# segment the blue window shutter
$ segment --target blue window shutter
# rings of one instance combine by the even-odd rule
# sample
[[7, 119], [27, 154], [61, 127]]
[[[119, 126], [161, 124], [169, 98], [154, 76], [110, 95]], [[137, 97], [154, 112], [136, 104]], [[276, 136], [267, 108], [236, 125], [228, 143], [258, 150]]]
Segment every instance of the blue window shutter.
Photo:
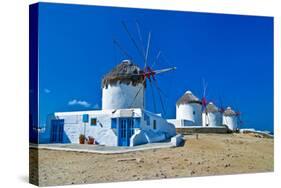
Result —
[[82, 118], [83, 116], [82, 120], [85, 124], [86, 123], [89, 121], [89, 115], [87, 114], [83, 114]]
[[111, 121], [111, 128], [115, 129], [116, 127], [117, 129], [117, 119], [116, 118], [112, 118]]

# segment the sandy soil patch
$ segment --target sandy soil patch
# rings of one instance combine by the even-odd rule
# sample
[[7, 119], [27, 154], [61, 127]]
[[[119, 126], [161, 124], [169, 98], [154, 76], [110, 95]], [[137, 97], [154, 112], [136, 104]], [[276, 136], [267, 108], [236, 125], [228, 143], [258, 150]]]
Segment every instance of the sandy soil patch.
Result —
[[[245, 173], [269, 172], [274, 170], [274, 140], [266, 138], [258, 138], [251, 135], [235, 134], [200, 134], [197, 140], [195, 135], [185, 136], [186, 142], [182, 147], [157, 149], [120, 154], [112, 154], [108, 155], [100, 154], [59, 151], [41, 149], [37, 152], [34, 148], [29, 150], [32, 157], [30, 164], [34, 167], [30, 177], [32, 181], [38, 181], [40, 186], [88, 183], [93, 183], [113, 181], [125, 181], [151, 179], [215, 175]], [[38, 170], [36, 167], [37, 160], [35, 156], [38, 152], [39, 160]], [[39, 179], [35, 178], [39, 172]]]

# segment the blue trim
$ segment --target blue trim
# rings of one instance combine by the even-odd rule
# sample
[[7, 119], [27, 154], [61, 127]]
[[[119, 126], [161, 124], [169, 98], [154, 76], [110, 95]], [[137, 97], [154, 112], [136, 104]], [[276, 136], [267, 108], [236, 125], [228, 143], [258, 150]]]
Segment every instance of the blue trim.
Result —
[[111, 121], [111, 127], [112, 129], [116, 129], [117, 127], [117, 119], [116, 118], [112, 118]]
[[83, 114], [82, 120], [85, 124], [86, 123], [89, 121], [89, 115], [87, 114]]
[[118, 135], [118, 146], [130, 146], [130, 139], [131, 137], [134, 133], [134, 118], [118, 118], [118, 131], [117, 129]]

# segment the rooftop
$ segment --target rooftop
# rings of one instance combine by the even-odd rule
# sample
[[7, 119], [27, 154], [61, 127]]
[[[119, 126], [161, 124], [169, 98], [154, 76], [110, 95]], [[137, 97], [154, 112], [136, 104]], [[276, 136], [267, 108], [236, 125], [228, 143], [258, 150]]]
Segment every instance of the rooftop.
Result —
[[176, 105], [178, 106], [182, 104], [196, 103], [201, 104], [201, 100], [197, 97], [194, 95], [193, 95], [191, 91], [186, 91], [184, 95], [177, 101]]
[[225, 116], [235, 116], [236, 114], [236, 112], [232, 109], [230, 108], [232, 107], [227, 107], [223, 114]]
[[220, 111], [220, 110], [213, 102], [209, 102], [206, 107], [207, 114], [208, 113], [215, 113]]
[[144, 77], [142, 75], [143, 71], [137, 65], [133, 64], [131, 60], [123, 60], [122, 62], [115, 67], [103, 77], [102, 82], [102, 88], [107, 88], [109, 84], [110, 86], [115, 85], [121, 83], [129, 85], [129, 84], [136, 85], [144, 82], [145, 85]]

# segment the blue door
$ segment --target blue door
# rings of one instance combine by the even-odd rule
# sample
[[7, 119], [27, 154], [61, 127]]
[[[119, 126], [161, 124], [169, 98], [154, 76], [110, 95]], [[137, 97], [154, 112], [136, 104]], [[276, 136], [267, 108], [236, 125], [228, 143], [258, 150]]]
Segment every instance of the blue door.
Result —
[[64, 120], [62, 119], [57, 119], [55, 120], [51, 120], [51, 127], [50, 142], [53, 143], [62, 143], [63, 141], [63, 136], [64, 124]]
[[134, 123], [133, 118], [119, 118], [118, 139], [118, 146], [129, 146], [130, 144], [130, 139], [131, 137], [134, 133]]

